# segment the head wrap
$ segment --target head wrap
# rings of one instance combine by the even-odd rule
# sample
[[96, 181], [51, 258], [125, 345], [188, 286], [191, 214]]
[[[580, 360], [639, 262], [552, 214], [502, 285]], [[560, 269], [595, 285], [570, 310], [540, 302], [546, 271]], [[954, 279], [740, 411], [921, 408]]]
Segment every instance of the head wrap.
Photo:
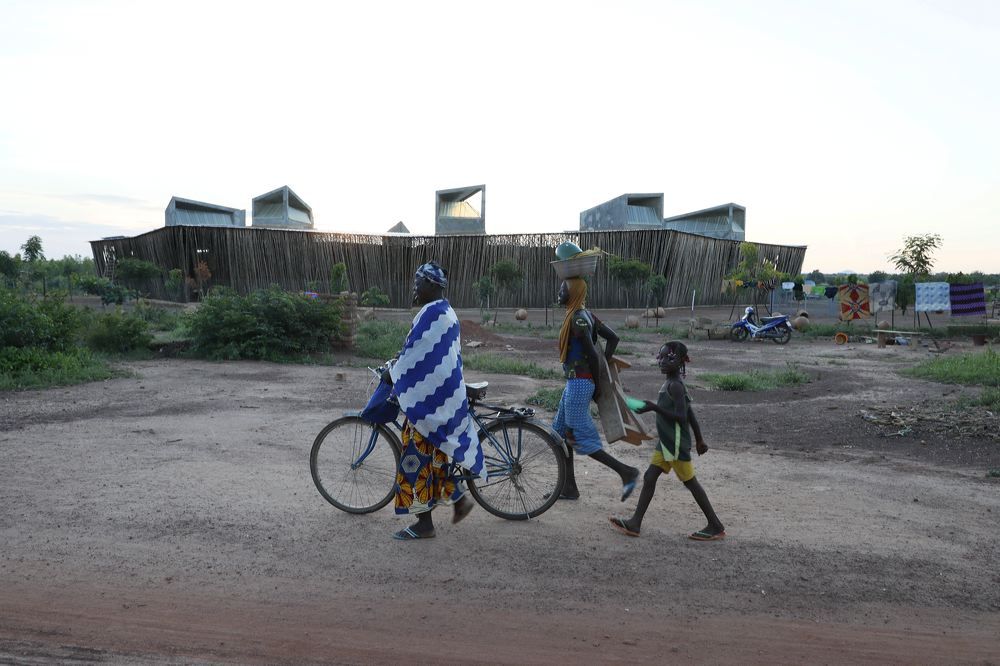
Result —
[[432, 261], [422, 265], [417, 268], [415, 275], [423, 278], [442, 287], [446, 287], [448, 283], [447, 276], [447, 271]]
[[569, 351], [569, 342], [573, 315], [577, 310], [585, 308], [585, 300], [587, 293], [587, 284], [582, 278], [576, 277], [571, 278], [567, 278], [565, 282], [568, 288], [569, 296], [566, 306], [566, 314], [560, 331], [559, 340], [560, 358], [562, 362], [565, 362]]

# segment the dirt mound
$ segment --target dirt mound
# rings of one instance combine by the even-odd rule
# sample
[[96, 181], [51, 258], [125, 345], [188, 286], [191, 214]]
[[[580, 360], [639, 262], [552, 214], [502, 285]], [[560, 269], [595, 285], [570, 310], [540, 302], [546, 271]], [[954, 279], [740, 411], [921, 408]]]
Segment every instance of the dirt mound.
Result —
[[479, 324], [471, 320], [460, 320], [462, 342], [464, 346], [471, 342], [481, 342], [483, 347], [504, 347], [508, 344], [504, 338]]

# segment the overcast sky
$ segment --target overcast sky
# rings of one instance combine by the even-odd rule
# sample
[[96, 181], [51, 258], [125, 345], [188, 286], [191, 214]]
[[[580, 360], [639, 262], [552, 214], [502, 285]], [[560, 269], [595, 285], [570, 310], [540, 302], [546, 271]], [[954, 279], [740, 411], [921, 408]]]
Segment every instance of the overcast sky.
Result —
[[0, 249], [15, 252], [29, 235], [41, 235], [48, 257], [90, 253], [88, 239], [141, 233], [164, 225], [164, 209], [173, 195], [249, 210], [252, 197], [287, 184], [312, 207], [319, 230], [383, 232], [401, 219], [413, 233], [433, 234], [434, 190], [486, 183], [486, 229], [493, 234], [578, 229], [580, 211], [626, 192], [664, 192], [667, 217], [731, 201], [747, 207], [747, 240], [808, 246], [804, 270], [890, 269], [888, 258], [906, 235], [934, 232], [944, 237], [936, 269], [1000, 271], [1000, 2], [949, 0], [678, 2], [290, 2], [73, 2], [0, 0]]

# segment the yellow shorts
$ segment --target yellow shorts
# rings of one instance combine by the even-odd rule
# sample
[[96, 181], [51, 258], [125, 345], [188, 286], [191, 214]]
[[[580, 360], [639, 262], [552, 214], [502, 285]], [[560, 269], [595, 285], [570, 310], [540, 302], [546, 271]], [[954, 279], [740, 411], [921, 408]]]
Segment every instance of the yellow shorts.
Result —
[[682, 483], [691, 480], [695, 475], [694, 467], [692, 461], [682, 461], [678, 460], [672, 461], [667, 461], [663, 456], [658, 445], [653, 454], [650, 464], [659, 468], [668, 473], [673, 470], [677, 477]]

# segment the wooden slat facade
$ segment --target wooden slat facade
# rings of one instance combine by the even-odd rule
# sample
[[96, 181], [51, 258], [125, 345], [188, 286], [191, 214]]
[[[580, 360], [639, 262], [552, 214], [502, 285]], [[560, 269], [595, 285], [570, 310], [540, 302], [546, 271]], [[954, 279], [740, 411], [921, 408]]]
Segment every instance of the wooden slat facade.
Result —
[[[205, 260], [213, 274], [209, 286], [227, 285], [242, 293], [275, 284], [289, 290], [304, 290], [313, 281], [326, 288], [333, 263], [345, 262], [351, 291], [360, 292], [374, 285], [389, 295], [393, 307], [409, 306], [413, 272], [420, 263], [434, 259], [449, 271], [450, 284], [446, 295], [455, 307], [478, 307], [472, 283], [502, 259], [514, 260], [526, 276], [517, 294], [500, 296], [500, 306], [537, 308], [555, 302], [559, 281], [549, 263], [555, 259], [554, 247], [569, 239], [586, 249], [595, 246], [620, 257], [640, 260], [668, 279], [664, 306], [689, 305], [696, 289], [695, 303], [705, 305], [727, 302], [721, 293], [722, 277], [736, 267], [739, 257], [739, 243], [669, 230], [644, 230], [531, 234], [446, 236], [388, 236], [245, 228], [178, 226], [160, 228], [139, 236], [91, 242], [97, 272], [102, 275], [108, 261], [132, 256], [155, 263], [166, 271], [180, 267], [190, 277], [198, 260]], [[591, 282], [588, 304], [596, 308], [624, 307], [627, 295], [609, 276], [603, 260]], [[758, 244], [760, 258], [776, 259], [779, 272], [801, 273], [806, 247]], [[169, 299], [162, 280], [148, 285], [151, 297]], [[637, 287], [629, 296], [633, 308], [644, 303]]]

